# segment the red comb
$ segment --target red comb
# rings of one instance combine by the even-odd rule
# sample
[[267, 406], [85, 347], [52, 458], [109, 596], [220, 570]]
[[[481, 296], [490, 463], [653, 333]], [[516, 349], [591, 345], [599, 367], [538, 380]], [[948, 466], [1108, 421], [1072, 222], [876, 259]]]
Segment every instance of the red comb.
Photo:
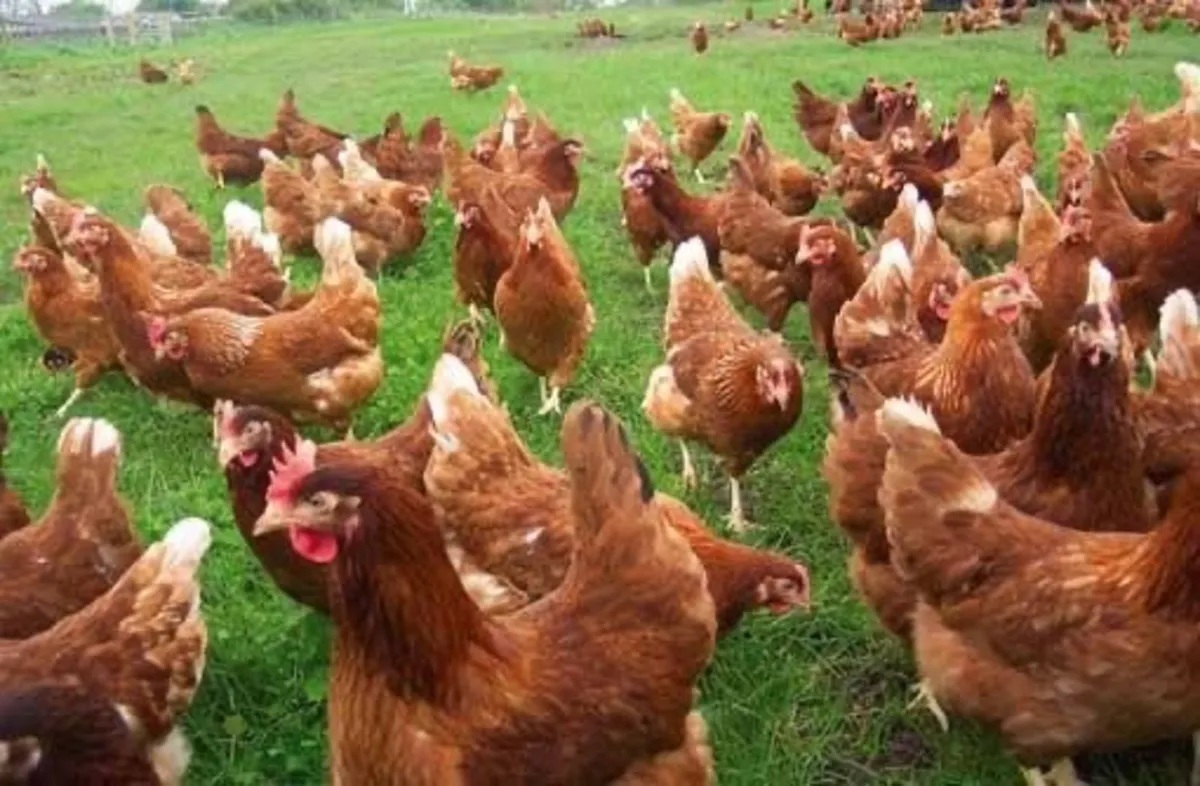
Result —
[[160, 342], [164, 339], [167, 331], [167, 321], [165, 317], [156, 315], [149, 318], [147, 322], [147, 332], [149, 340], [153, 344]]
[[314, 442], [301, 439], [294, 450], [284, 445], [280, 456], [274, 460], [270, 483], [266, 495], [269, 501], [292, 501], [296, 491], [305, 478], [316, 469], [315, 463], [317, 447]]

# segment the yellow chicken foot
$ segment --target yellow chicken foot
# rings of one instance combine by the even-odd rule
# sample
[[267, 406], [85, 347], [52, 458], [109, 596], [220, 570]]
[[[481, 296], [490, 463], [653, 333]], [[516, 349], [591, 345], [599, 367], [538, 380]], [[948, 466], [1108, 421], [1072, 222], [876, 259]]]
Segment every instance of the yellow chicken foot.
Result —
[[933, 693], [930, 683], [924, 680], [915, 687], [916, 697], [908, 704], [908, 710], [923, 705], [933, 714], [943, 732], [949, 732], [949, 724], [947, 715], [941, 707]]
[[1033, 768], [1031, 769], [1023, 769], [1021, 770], [1026, 786], [1049, 786], [1045, 777], [1039, 768]]
[[547, 387], [545, 377], [538, 377], [539, 389], [539, 396], [540, 404], [544, 406], [547, 399]]
[[223, 172], [217, 172], [217, 187], [220, 191], [225, 189], [225, 181], [224, 177]]
[[682, 456], [682, 478], [685, 488], [690, 489], [695, 489], [698, 484], [697, 473], [691, 458], [690, 453], [685, 442], [680, 441], [680, 445]]
[[[552, 385], [550, 388], [550, 394], [548, 398], [544, 399], [544, 403], [539, 411], [538, 415], [545, 415], [551, 413], [561, 414], [561, 405], [560, 398], [561, 388]], [[543, 389], [545, 384], [543, 380]]]
[[705, 178], [698, 167], [693, 171], [699, 184], [704, 184], [707, 182]]
[[60, 418], [64, 417], [70, 408], [83, 394], [83, 390], [77, 387], [75, 388], [66, 401], [56, 412], [56, 417]]
[[753, 527], [745, 518], [742, 506], [740, 491], [740, 484], [737, 478], [731, 477], [730, 481], [731, 503], [731, 509], [729, 517], [729, 524], [732, 530], [737, 533], [744, 533]]
[[654, 291], [651, 280], [651, 275], [650, 266], [646, 265], [643, 269], [645, 285], [646, 289], [649, 293], [653, 293]]

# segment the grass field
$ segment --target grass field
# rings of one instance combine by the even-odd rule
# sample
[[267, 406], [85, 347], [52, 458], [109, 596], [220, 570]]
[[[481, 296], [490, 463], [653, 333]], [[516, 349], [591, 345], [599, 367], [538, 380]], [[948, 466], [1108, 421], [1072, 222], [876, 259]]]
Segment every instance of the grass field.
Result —
[[[1128, 59], [1114, 62], [1103, 47], [1103, 32], [1071, 39], [1071, 56], [1050, 66], [1040, 57], [1041, 19], [985, 37], [942, 39], [928, 16], [924, 33], [854, 51], [831, 38], [826, 22], [784, 37], [759, 27], [716, 39], [707, 57], [692, 56], [683, 37], [692, 18], [706, 18], [714, 29], [744, 7], [728, 4], [608, 14], [630, 38], [614, 46], [573, 39], [574, 19], [485, 18], [408, 21], [392, 18], [270, 29], [235, 27], [144, 54], [159, 60], [193, 55], [205, 76], [197, 86], [149, 88], [133, 79], [139, 51], [47, 46], [0, 48], [0, 174], [0, 249], [7, 260], [24, 240], [26, 212], [15, 182], [45, 152], [66, 191], [135, 226], [145, 185], [163, 181], [184, 189], [215, 228], [227, 198], [262, 204], [258, 188], [217, 194], [201, 173], [192, 144], [192, 107], [205, 102], [234, 131], [266, 132], [281, 90], [295, 86], [302, 111], [328, 125], [367, 135], [395, 108], [411, 123], [436, 112], [460, 135], [471, 135], [494, 116], [502, 93], [472, 97], [450, 94], [443, 66], [448, 47], [474, 60], [502, 62], [529, 102], [588, 143], [580, 202], [564, 226], [586, 274], [598, 318], [597, 330], [568, 399], [591, 396], [623, 415], [659, 486], [682, 496], [713, 523], [727, 510], [727, 486], [717, 465], [705, 460], [699, 492], [683, 493], [675, 445], [651, 430], [638, 410], [646, 377], [657, 361], [666, 276], [655, 268], [656, 294], [647, 294], [622, 230], [614, 171], [623, 141], [621, 119], [646, 107], [664, 119], [667, 92], [677, 85], [702, 108], [759, 112], [773, 144], [817, 164], [791, 119], [789, 82], [800, 76], [825, 94], [851, 95], [869, 72], [893, 82], [913, 76], [943, 114], [965, 90], [981, 101], [996, 75], [1037, 91], [1042, 184], [1048, 187], [1064, 111], [1079, 112], [1091, 140], [1099, 140], [1135, 90], [1153, 108], [1176, 100], [1173, 62], [1195, 53], [1198, 39], [1179, 28], [1151, 38], [1136, 30]], [[996, 786], [1021, 780], [994, 737], [959, 720], [945, 736], [929, 716], [905, 708], [914, 671], [906, 651], [881, 632], [853, 595], [845, 575], [845, 545], [826, 515], [826, 494], [818, 470], [826, 430], [825, 375], [806, 336], [803, 308], [797, 308], [786, 333], [808, 366], [806, 408], [799, 428], [761, 460], [743, 485], [749, 514], [762, 527], [749, 537], [807, 560], [815, 583], [813, 615], [749, 619], [722, 644], [701, 688], [722, 784], [930, 784], [934, 786]], [[326, 784], [325, 702], [328, 625], [288, 603], [264, 578], [233, 527], [204, 414], [158, 404], [114, 374], [78, 403], [74, 413], [109, 417], [125, 435], [124, 488], [145, 538], [156, 538], [181, 516], [200, 515], [216, 523], [216, 539], [204, 570], [204, 607], [211, 635], [207, 676], [186, 724], [195, 749], [189, 784]], [[452, 213], [440, 199], [430, 210], [431, 234], [411, 264], [388, 270], [381, 281], [386, 381], [355, 424], [359, 435], [377, 434], [404, 418], [425, 384], [446, 321], [457, 312], [451, 285]], [[55, 410], [70, 391], [70, 379], [48, 377], [37, 364], [43, 347], [26, 321], [15, 276], [0, 271], [0, 404], [14, 424], [7, 465], [11, 480], [39, 509], [52, 493]], [[518, 427], [534, 450], [553, 462], [558, 458], [558, 421], [536, 417], [537, 381], [498, 349], [490, 333], [487, 354]], [[1181, 784], [1188, 762], [1180, 749], [1092, 763], [1091, 784]], [[300, 259], [296, 278], [312, 280], [317, 263]], [[760, 2], [760, 19], [776, 9]]]

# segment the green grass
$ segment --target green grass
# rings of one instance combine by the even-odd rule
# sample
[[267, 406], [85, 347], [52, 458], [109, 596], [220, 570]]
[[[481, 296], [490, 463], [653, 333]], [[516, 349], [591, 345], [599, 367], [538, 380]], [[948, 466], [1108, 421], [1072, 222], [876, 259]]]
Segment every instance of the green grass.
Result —
[[[136, 226], [143, 187], [162, 181], [183, 188], [215, 228], [227, 198], [262, 203], [258, 189], [216, 194], [198, 167], [192, 144], [192, 106], [207, 102], [231, 130], [264, 132], [283, 88], [296, 87], [302, 111], [333, 127], [373, 134], [386, 112], [400, 108], [412, 126], [424, 115], [439, 113], [460, 136], [472, 134], [495, 116], [501, 93], [472, 97], [450, 94], [443, 66], [448, 47], [476, 60], [502, 62], [530, 104], [588, 143], [580, 202], [564, 227], [586, 274], [599, 324], [568, 399], [587, 394], [624, 416], [658, 483], [716, 522], [728, 507], [726, 486], [717, 465], [705, 460], [700, 491], [683, 493], [674, 445], [648, 427], [638, 407], [648, 373], [657, 362], [666, 275], [656, 268], [657, 294], [647, 294], [621, 228], [615, 169], [623, 140], [620, 120], [646, 107], [664, 118], [667, 90], [679, 85], [700, 107], [758, 111], [775, 145], [818, 164], [791, 121], [789, 83], [800, 76], [824, 94], [850, 95], [870, 72], [894, 82], [912, 76], [942, 114], [967, 90], [980, 102], [998, 74], [1037, 91], [1041, 180], [1048, 187], [1064, 111], [1078, 112], [1093, 142], [1099, 139], [1136, 90], [1151, 108], [1176, 100], [1172, 63], [1195, 51], [1197, 39], [1178, 29], [1151, 38], [1136, 30], [1130, 57], [1117, 63], [1104, 51], [1102, 33], [1072, 38], [1070, 57], [1049, 66], [1038, 54], [1041, 20], [985, 37], [939, 38], [934, 17], [920, 35], [853, 51], [831, 37], [826, 23], [786, 37], [755, 29], [716, 38], [706, 58], [692, 56], [683, 37], [692, 18], [706, 18], [714, 30], [743, 6], [729, 5], [611, 13], [629, 39], [617, 45], [586, 44], [573, 38], [573, 18], [382, 19], [270, 29], [236, 27], [145, 53], [159, 59], [195, 56], [205, 76], [194, 88], [147, 88], [132, 78], [139, 51], [47, 46], [0, 48], [0, 169], [7, 187], [0, 196], [0, 250], [7, 259], [23, 241], [26, 209], [14, 186], [39, 151], [47, 154], [65, 190]], [[904, 709], [914, 670], [907, 652], [881, 632], [849, 588], [843, 539], [827, 518], [825, 489], [818, 473], [826, 429], [826, 386], [798, 308], [786, 333], [808, 364], [806, 407], [800, 426], [757, 464], [744, 484], [750, 516], [762, 525], [752, 539], [807, 560], [815, 581], [815, 611], [810, 617], [752, 618], [722, 643], [701, 688], [722, 784], [930, 784], [941, 786], [1016, 784], [1020, 776], [994, 737], [960, 720], [943, 736], [928, 716]], [[204, 606], [211, 633], [208, 674], [186, 724], [195, 748], [190, 784], [322, 784], [327, 782], [324, 710], [328, 625], [290, 604], [268, 583], [236, 533], [209, 442], [210, 422], [202, 413], [156, 404], [116, 374], [87, 394], [74, 412], [111, 418], [126, 436], [122, 484], [146, 539], [156, 538], [183, 515], [200, 515], [215, 522], [217, 535], [204, 571]], [[452, 214], [440, 199], [431, 209], [429, 238], [411, 264], [388, 270], [381, 282], [386, 381], [356, 421], [359, 435], [377, 434], [406, 417], [427, 380], [445, 322], [459, 312], [451, 296]], [[34, 505], [43, 506], [53, 489], [54, 410], [69, 393], [70, 379], [48, 377], [36, 364], [43, 347], [26, 321], [15, 277], [0, 272], [0, 405], [14, 421], [8, 474]], [[486, 350], [521, 435], [547, 460], [558, 460], [557, 421], [535, 417], [537, 381], [497, 348], [493, 331]], [[1099, 761], [1092, 784], [1179, 784], [1187, 763], [1175, 753]], [[300, 259], [299, 276], [311, 280], [317, 263]], [[775, 10], [760, 2], [760, 19]]]

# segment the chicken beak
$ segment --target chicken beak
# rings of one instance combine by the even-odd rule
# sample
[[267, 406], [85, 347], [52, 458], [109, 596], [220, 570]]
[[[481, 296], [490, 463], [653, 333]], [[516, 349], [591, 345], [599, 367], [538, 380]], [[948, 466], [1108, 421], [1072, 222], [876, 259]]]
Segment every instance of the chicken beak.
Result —
[[274, 501], [269, 501], [264, 511], [255, 524], [253, 532], [254, 537], [261, 537], [270, 533], [286, 530], [289, 526], [288, 510]]

